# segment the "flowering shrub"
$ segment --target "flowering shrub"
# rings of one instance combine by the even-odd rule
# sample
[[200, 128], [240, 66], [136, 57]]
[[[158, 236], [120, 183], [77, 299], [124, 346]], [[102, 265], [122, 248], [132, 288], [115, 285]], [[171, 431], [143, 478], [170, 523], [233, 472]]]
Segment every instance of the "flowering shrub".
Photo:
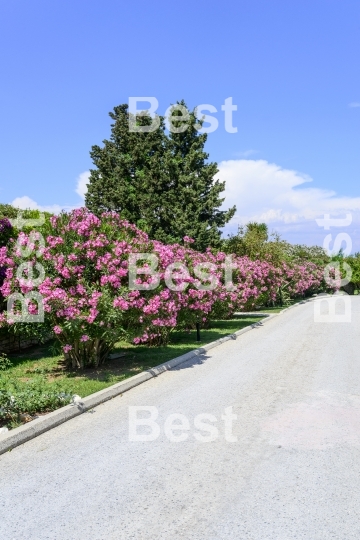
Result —
[[[127, 274], [127, 257], [131, 249], [141, 246], [147, 237], [133, 226], [123, 221], [115, 214], [105, 214], [101, 220], [83, 209], [53, 217], [43, 230], [46, 235], [46, 244], [42, 251], [41, 263], [45, 270], [45, 280], [37, 287], [42, 296], [46, 320], [51, 322], [53, 332], [62, 345], [66, 357], [74, 368], [82, 368], [88, 365], [96, 366], [102, 363], [115, 343], [126, 335], [123, 311], [114, 305], [114, 296], [125, 292], [122, 282]], [[20, 233], [18, 243], [12, 250], [13, 259], [8, 268], [7, 276], [1, 292], [6, 296], [17, 290], [23, 294], [33, 290], [35, 280], [20, 283], [14, 271], [20, 260], [21, 253], [19, 246], [29, 246], [30, 235]], [[35, 313], [37, 305], [29, 301], [29, 312]], [[35, 265], [36, 256], [34, 251], [28, 260]]]
[[12, 226], [10, 222], [7, 218], [1, 218], [0, 221], [0, 247], [6, 246], [12, 234], [13, 230]]
[[[131, 337], [135, 343], [159, 344], [167, 342], [170, 332], [176, 328], [191, 328], [196, 322], [205, 323], [211, 318], [227, 318], [235, 311], [251, 309], [257, 304], [276, 300], [280, 289], [285, 287], [292, 296], [320, 287], [323, 270], [312, 263], [299, 265], [284, 263], [279, 268], [266, 261], [254, 261], [247, 257], [232, 257], [232, 284], [225, 281], [227, 261], [225, 252], [213, 253], [209, 248], [204, 254], [191, 249], [192, 238], [184, 237], [185, 245], [166, 245], [157, 241], [150, 241], [147, 235], [114, 213], [104, 213], [99, 219], [84, 208], [52, 217], [42, 228], [46, 246], [42, 246], [40, 233], [20, 233], [17, 243], [13, 242], [11, 248], [0, 248], [0, 266], [6, 266], [6, 277], [0, 291], [6, 297], [15, 292], [29, 293], [36, 287], [42, 296], [46, 322], [62, 346], [64, 354], [73, 368], [82, 368], [88, 365], [99, 366], [118, 340]], [[41, 260], [46, 276], [39, 285], [26, 269], [21, 280], [15, 273], [23, 259], [24, 247], [31, 253], [26, 260], [33, 265]], [[133, 277], [133, 286], [129, 286], [132, 259], [136, 260], [138, 270]], [[36, 302], [28, 298], [29, 313], [37, 313]], [[5, 324], [5, 313], [0, 318], [0, 323]]]
[[[13, 232], [13, 229], [10, 222], [7, 218], [0, 218], [0, 249], [5, 247], [8, 243]], [[0, 264], [0, 288], [3, 283], [6, 276], [6, 266]], [[1, 305], [3, 301], [3, 298], [0, 292], [0, 312], [3, 306]]]

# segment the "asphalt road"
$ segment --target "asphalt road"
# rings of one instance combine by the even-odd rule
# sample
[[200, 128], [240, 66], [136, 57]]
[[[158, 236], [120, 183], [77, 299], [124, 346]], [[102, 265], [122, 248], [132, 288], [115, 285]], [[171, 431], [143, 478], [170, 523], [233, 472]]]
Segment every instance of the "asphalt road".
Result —
[[[230, 540], [360, 539], [360, 297], [352, 297], [351, 323], [315, 323], [313, 303], [301, 305], [269, 321], [265, 325], [210, 351], [196, 363], [189, 362], [148, 382], [48, 432], [0, 457], [0, 538], [5, 540], [109, 540], [130, 539], [143, 540], [172, 539]], [[152, 441], [129, 441], [129, 406], [157, 407], [160, 435]], [[183, 414], [189, 423], [182, 416], [183, 430], [171, 430], [169, 414]], [[221, 418], [230, 406], [237, 417], [232, 426]], [[144, 426], [133, 426], [135, 436], [154, 434], [154, 430]], [[199, 424], [200, 420], [213, 427], [211, 432]], [[176, 443], [167, 436], [186, 439]], [[146, 419], [151, 412], [136, 413]], [[200, 414], [213, 415], [195, 419]], [[214, 439], [203, 443], [203, 437]]]

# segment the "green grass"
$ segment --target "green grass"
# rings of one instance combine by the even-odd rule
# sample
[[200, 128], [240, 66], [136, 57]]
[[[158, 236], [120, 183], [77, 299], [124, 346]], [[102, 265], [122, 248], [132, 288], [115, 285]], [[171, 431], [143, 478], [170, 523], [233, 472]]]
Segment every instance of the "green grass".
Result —
[[286, 308], [299, 303], [305, 300], [309, 300], [309, 296], [308, 298], [302, 298], [292, 299], [290, 303], [282, 307], [277, 305], [278, 306], [261, 309], [260, 308], [259, 312], [266, 313], [279, 313]]
[[271, 313], [269, 314], [275, 313], [279, 313], [288, 306], [281, 307], [277, 306], [276, 307], [266, 308], [259, 310], [262, 313]]
[[[125, 342], [118, 343], [114, 351], [123, 354], [120, 358], [109, 360], [98, 369], [88, 369], [81, 372], [67, 369], [61, 356], [52, 356], [50, 351], [51, 343], [46, 345], [34, 347], [20, 353], [9, 355], [12, 365], [8, 370], [0, 372], [1, 381], [0, 390], [7, 390], [16, 397], [16, 392], [29, 392], [33, 387], [39, 394], [49, 392], [57, 393], [62, 392], [68, 395], [77, 394], [84, 397], [146, 370], [218, 339], [259, 321], [261, 318], [253, 318], [239, 317], [225, 321], [213, 321], [208, 329], [201, 329], [201, 342], [196, 342], [196, 332], [176, 331], [172, 333], [170, 342], [167, 346], [155, 347], [148, 347], [144, 345], [135, 345]], [[36, 412], [47, 412], [59, 406], [58, 402], [54, 400], [55, 406], [44, 405]], [[13, 427], [18, 424], [18, 420], [7, 421], [0, 418], [0, 425], [7, 425]], [[37, 408], [35, 401], [31, 406], [33, 415]], [[29, 404], [29, 398], [24, 403]]]

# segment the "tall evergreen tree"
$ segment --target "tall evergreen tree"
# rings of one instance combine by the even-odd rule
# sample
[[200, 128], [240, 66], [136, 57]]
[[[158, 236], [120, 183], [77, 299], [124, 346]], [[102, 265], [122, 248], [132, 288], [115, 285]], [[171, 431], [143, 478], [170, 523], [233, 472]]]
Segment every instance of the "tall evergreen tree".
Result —
[[[166, 136], [164, 132], [164, 120], [160, 117], [160, 125], [158, 129], [152, 132], [132, 132], [129, 128], [130, 116], [128, 112], [128, 104], [115, 107], [109, 114], [113, 121], [110, 140], [103, 140], [104, 147], [93, 146], [90, 154], [96, 169], [90, 170], [90, 177], [85, 201], [88, 208], [97, 215], [108, 210], [119, 212], [125, 218], [153, 236], [157, 228], [155, 220], [159, 218], [158, 204], [167, 181], [164, 163], [166, 148]], [[151, 125], [151, 118], [145, 114], [137, 118], [139, 125]]]
[[[213, 178], [218, 171], [216, 163], [207, 163], [208, 156], [203, 149], [208, 135], [199, 133], [195, 126], [200, 124], [193, 112], [189, 113], [186, 130], [176, 133], [170, 131], [169, 137], [165, 134], [164, 118], [159, 117], [159, 126], [155, 131], [145, 132], [130, 132], [128, 122], [134, 120], [128, 111], [128, 106], [124, 104], [114, 108], [110, 115], [114, 122], [111, 126], [111, 140], [105, 140], [103, 147], [93, 146], [90, 154], [96, 167], [91, 171], [86, 202], [86, 206], [96, 214], [109, 210], [114, 210], [133, 223], [147, 232], [151, 238], [167, 242], [182, 242], [183, 237], [187, 235], [195, 239], [194, 247], [201, 250], [209, 246], [219, 247], [221, 234], [220, 229], [234, 216], [235, 206], [227, 211], [220, 210], [223, 200], [220, 196], [226, 184]], [[172, 124], [178, 132], [186, 123], [176, 119], [182, 113], [174, 106]], [[136, 117], [137, 125], [148, 125], [152, 122], [147, 114]], [[186, 107], [184, 101], [177, 104]]]
[[[178, 238], [187, 235], [195, 239], [194, 247], [203, 251], [207, 246], [220, 247], [221, 228], [232, 218], [236, 210], [235, 206], [225, 211], [220, 209], [224, 199], [220, 197], [225, 188], [225, 182], [213, 179], [218, 172], [217, 163], [207, 163], [209, 155], [203, 150], [208, 137], [206, 133], [200, 134], [197, 128], [201, 127], [203, 123], [196, 118], [195, 111], [189, 112], [188, 122], [176, 121], [176, 117], [181, 116], [181, 111], [174, 106], [172, 117], [172, 124], [174, 128], [169, 135], [169, 175], [171, 182], [170, 205], [173, 210], [173, 221], [177, 226], [173, 228]], [[182, 101], [177, 103], [187, 111], [186, 103]], [[187, 125], [187, 129], [182, 130], [181, 126]]]

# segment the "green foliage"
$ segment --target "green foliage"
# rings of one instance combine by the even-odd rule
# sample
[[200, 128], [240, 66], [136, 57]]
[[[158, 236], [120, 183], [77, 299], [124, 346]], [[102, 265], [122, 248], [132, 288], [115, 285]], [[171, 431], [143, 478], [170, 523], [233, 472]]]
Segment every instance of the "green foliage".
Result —
[[[221, 244], [221, 237], [220, 228], [230, 221], [236, 210], [235, 206], [226, 211], [219, 210], [224, 200], [221, 196], [225, 189], [225, 182], [213, 179], [218, 172], [217, 163], [207, 163], [209, 156], [203, 149], [207, 140], [207, 134], [200, 134], [195, 126], [201, 124], [197, 119], [193, 110], [189, 115], [188, 126], [185, 131], [178, 133], [174, 131], [170, 132], [168, 146], [169, 182], [169, 189], [167, 193], [167, 205], [171, 211], [171, 219], [167, 225], [168, 234], [159, 239], [166, 243], [177, 242], [181, 243], [183, 237], [188, 236], [195, 239], [194, 248], [204, 252], [208, 246], [218, 248]], [[185, 123], [173, 119], [172, 123], [175, 128], [180, 128]], [[175, 119], [181, 115], [180, 111], [175, 108], [172, 115]], [[179, 105], [187, 109], [185, 101], [180, 101]]]
[[277, 266], [284, 262], [289, 263], [293, 262], [301, 264], [302, 261], [312, 262], [320, 266], [326, 266], [331, 260], [322, 247], [291, 244], [281, 239], [280, 235], [275, 232], [269, 234], [267, 225], [264, 223], [251, 222], [244, 226], [240, 226], [236, 235], [230, 235], [223, 243], [222, 247], [225, 252], [230, 253], [234, 253], [239, 256], [247, 256], [253, 260], [267, 260]]
[[282, 307], [286, 306], [290, 306], [293, 302], [290, 294], [287, 288], [286, 284], [282, 284], [279, 288], [278, 294], [278, 298], [280, 306]]
[[305, 261], [312, 262], [320, 266], [324, 266], [328, 264], [332, 259], [328, 256], [323, 248], [318, 246], [309, 246], [296, 244], [292, 244], [286, 243], [286, 249], [287, 253], [291, 260], [300, 261]]
[[[39, 219], [40, 215], [43, 214], [45, 215], [45, 220], [48, 220], [52, 214], [48, 212], [43, 212], [39, 210], [35, 209], [28, 209], [22, 210], [13, 206], [9, 204], [0, 204], [0, 218], [16, 219], [20, 215], [25, 219]], [[24, 230], [28, 229], [25, 226]], [[31, 226], [30, 230], [33, 228]]]
[[[216, 163], [207, 163], [208, 156], [203, 149], [208, 135], [198, 133], [194, 125], [199, 122], [191, 111], [187, 130], [181, 133], [170, 133], [168, 137], [165, 132], [164, 118], [159, 116], [160, 126], [154, 131], [146, 133], [129, 131], [129, 121], [135, 122], [134, 117], [128, 113], [128, 105], [116, 106], [110, 116], [114, 122], [111, 126], [111, 138], [104, 141], [104, 147], [93, 146], [90, 154], [96, 168], [91, 171], [86, 201], [86, 205], [95, 215], [100, 215], [103, 211], [112, 210], [120, 213], [122, 218], [126, 219], [148, 233], [151, 238], [167, 243], [182, 242], [184, 236], [189, 236], [195, 239], [194, 249], [204, 250], [209, 246], [219, 247], [221, 234], [220, 230], [234, 215], [235, 207], [227, 211], [218, 210], [224, 200], [219, 196], [224, 190], [224, 182], [214, 181], [214, 175], [218, 172]], [[136, 125], [149, 125], [152, 119], [145, 113], [136, 118]], [[184, 124], [174, 119], [173, 126], [178, 127]], [[174, 110], [174, 118], [180, 114], [180, 110]], [[182, 100], [181, 105], [186, 106]]]
[[343, 289], [350, 294], [353, 294], [356, 289], [360, 289], [360, 253], [356, 253], [353, 255], [344, 257], [344, 256], [341, 250], [332, 260], [339, 262], [341, 271], [341, 277], [344, 278], [347, 274], [348, 268], [344, 267], [344, 263], [350, 267], [351, 271], [351, 279], [349, 284], [344, 286]]
[[11, 379], [3, 376], [0, 380], [0, 423], [7, 424], [13, 427], [25, 421], [29, 415], [31, 416], [37, 413], [47, 412], [63, 406], [69, 403], [71, 399], [71, 395], [63, 391], [60, 385], [52, 384], [51, 390], [44, 379], [40, 377], [35, 378], [25, 383], [15, 379]]
[[0, 330], [5, 331], [10, 335], [20, 336], [24, 339], [31, 339], [35, 340], [39, 343], [45, 343], [52, 334], [52, 328], [50, 323], [47, 319], [42, 323], [38, 322], [38, 323], [15, 322], [14, 324], [8, 325]]
[[351, 280], [355, 285], [358, 288], [360, 288], [360, 253], [356, 253], [355, 255], [351, 257], [347, 257], [345, 260], [350, 266], [352, 270], [352, 280]]
[[263, 223], [251, 222], [244, 226], [239, 226], [237, 235], [230, 235], [227, 240], [223, 240], [223, 250], [228, 253], [233, 253], [239, 256], [246, 256], [254, 260], [262, 260], [266, 259], [274, 263], [285, 261], [289, 259], [287, 252], [288, 244], [284, 241], [282, 241], [277, 233], [272, 233], [269, 235], [267, 224]]
[[[90, 176], [86, 201], [87, 207], [97, 215], [109, 210], [119, 212], [123, 218], [136, 225], [143, 230], [154, 233], [155, 224], [153, 216], [156, 215], [160, 228], [162, 220], [167, 220], [166, 211], [163, 207], [161, 198], [166, 189], [165, 161], [166, 157], [166, 142], [164, 120], [160, 117], [160, 127], [155, 131], [146, 133], [140, 132], [130, 132], [129, 127], [130, 117], [127, 104], [115, 107], [109, 114], [114, 123], [111, 126], [111, 136], [109, 140], [105, 140], [102, 148], [96, 145], [92, 147], [90, 154], [96, 168], [90, 171]], [[151, 118], [146, 113], [137, 118], [137, 125], [145, 126], [151, 124]], [[156, 212], [157, 207], [161, 208]]]
[[5, 353], [0, 353], [0, 371], [4, 371], [8, 369], [12, 366], [12, 362], [9, 359]]
[[16, 218], [18, 213], [18, 209], [9, 204], [1, 204], [0, 202], [0, 218], [4, 218], [5, 217], [10, 219], [12, 218]]

